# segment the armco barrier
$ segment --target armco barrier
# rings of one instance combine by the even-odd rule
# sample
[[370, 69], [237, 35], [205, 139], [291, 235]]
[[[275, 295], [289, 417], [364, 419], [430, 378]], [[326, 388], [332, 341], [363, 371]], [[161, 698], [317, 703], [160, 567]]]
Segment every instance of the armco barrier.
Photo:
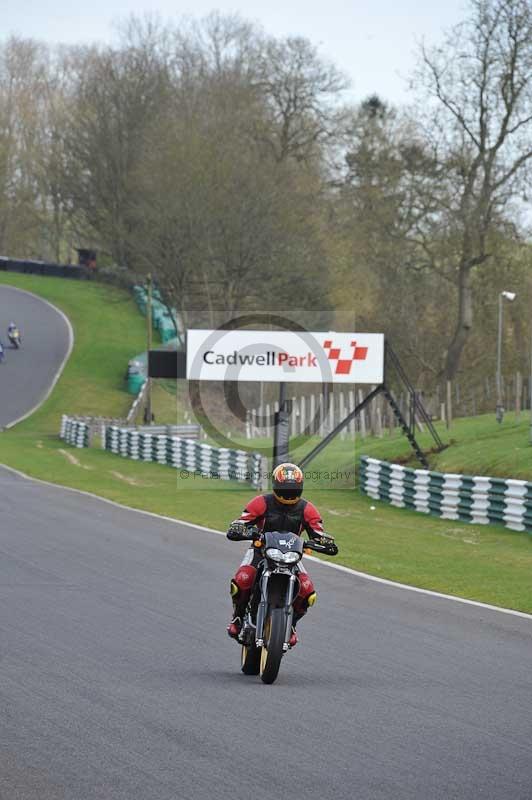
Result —
[[69, 444], [79, 448], [88, 447], [90, 443], [90, 426], [88, 423], [63, 414], [62, 418], [60, 432], [60, 438], [64, 439]]
[[512, 530], [532, 532], [532, 483], [521, 480], [439, 473], [420, 469], [413, 469], [367, 457], [362, 455], [360, 466], [360, 489], [372, 498], [383, 500], [393, 505], [435, 515], [447, 519], [464, 521], [479, 524], [500, 524]]
[[95, 278], [97, 274], [96, 271], [79, 265], [65, 265], [54, 263], [30, 260], [12, 259], [4, 257], [0, 257], [0, 271], [6, 271], [27, 274], [31, 274], [74, 279], [81, 280], [90, 280]]
[[258, 488], [262, 487], [264, 474], [263, 459], [260, 454], [225, 448], [219, 448], [187, 438], [143, 432], [132, 428], [124, 428], [112, 425], [106, 426], [102, 440], [102, 446], [113, 453], [135, 460], [150, 461], [168, 465], [187, 472], [227, 480], [236, 480], [249, 483]]

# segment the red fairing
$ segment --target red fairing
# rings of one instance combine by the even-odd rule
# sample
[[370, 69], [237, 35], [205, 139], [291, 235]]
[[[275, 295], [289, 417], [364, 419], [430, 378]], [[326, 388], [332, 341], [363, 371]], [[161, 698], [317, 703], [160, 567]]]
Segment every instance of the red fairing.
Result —
[[247, 505], [241, 515], [240, 520], [247, 524], [256, 523], [260, 530], [264, 522], [264, 516], [267, 508], [265, 499], [263, 495], [260, 495], [253, 498]]
[[308, 532], [312, 531], [318, 535], [320, 535], [324, 533], [322, 517], [316, 507], [310, 502], [308, 500], [304, 510], [304, 526]]
[[240, 590], [245, 590], [250, 588], [253, 584], [255, 577], [256, 573], [256, 569], [249, 565], [243, 565], [245, 566], [240, 566], [234, 578], [235, 583], [236, 583]]
[[313, 583], [308, 574], [303, 572], [298, 575], [299, 581], [299, 591], [297, 597], [306, 600], [314, 591], [314, 587]]
[[238, 600], [241, 602], [247, 602], [256, 576], [256, 569], [248, 564], [243, 566], [240, 566], [234, 578], [234, 583], [239, 587]]
[[293, 607], [296, 619], [305, 615], [308, 609], [308, 598], [314, 591], [314, 585], [307, 573], [300, 573], [298, 577], [299, 579], [299, 592], [293, 602]]

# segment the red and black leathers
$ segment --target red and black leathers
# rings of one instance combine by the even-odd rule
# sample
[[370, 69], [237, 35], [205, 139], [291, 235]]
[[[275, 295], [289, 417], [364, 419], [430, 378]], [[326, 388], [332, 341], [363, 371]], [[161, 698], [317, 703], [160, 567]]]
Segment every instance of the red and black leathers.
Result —
[[262, 531], [288, 531], [300, 535], [304, 529], [311, 539], [323, 535], [323, 524], [320, 514], [314, 505], [301, 497], [294, 505], [288, 505], [278, 502], [273, 494], [258, 495], [250, 501], [239, 518], [247, 525], [256, 525]]

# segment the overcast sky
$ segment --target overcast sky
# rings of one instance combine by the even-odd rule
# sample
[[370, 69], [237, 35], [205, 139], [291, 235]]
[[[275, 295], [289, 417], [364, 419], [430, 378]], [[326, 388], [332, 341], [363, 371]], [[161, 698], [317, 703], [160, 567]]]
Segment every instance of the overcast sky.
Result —
[[113, 23], [133, 13], [156, 12], [164, 19], [177, 21], [185, 15], [201, 18], [215, 9], [225, 13], [236, 12], [245, 18], [259, 23], [266, 32], [276, 36], [297, 35], [305, 36], [318, 46], [322, 56], [332, 60], [352, 81], [351, 100], [358, 101], [375, 92], [392, 103], [408, 102], [406, 79], [414, 64], [416, 45], [422, 39], [434, 43], [439, 41], [443, 30], [463, 20], [468, 8], [466, 0], [425, 0], [424, 4], [416, 0], [298, 0], [246, 0], [184, 0], [180, 2], [169, 0], [33, 0], [0, 0], [2, 36], [14, 34], [41, 39], [50, 43], [61, 42], [71, 44], [79, 42], [112, 41], [114, 34]]

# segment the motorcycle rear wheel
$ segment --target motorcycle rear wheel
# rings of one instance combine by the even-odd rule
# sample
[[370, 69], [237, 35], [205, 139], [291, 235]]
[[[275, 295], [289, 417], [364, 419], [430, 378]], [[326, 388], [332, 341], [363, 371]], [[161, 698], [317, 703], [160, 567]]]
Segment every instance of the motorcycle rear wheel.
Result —
[[258, 675], [260, 671], [261, 648], [256, 647], [254, 643], [250, 646], [242, 646], [241, 667], [242, 672], [247, 675]]
[[286, 625], [286, 617], [283, 608], [275, 608], [270, 610], [264, 625], [264, 639], [265, 643], [261, 650], [260, 665], [260, 676], [263, 682], [267, 684], [272, 684], [277, 678], [283, 653], [283, 648]]

